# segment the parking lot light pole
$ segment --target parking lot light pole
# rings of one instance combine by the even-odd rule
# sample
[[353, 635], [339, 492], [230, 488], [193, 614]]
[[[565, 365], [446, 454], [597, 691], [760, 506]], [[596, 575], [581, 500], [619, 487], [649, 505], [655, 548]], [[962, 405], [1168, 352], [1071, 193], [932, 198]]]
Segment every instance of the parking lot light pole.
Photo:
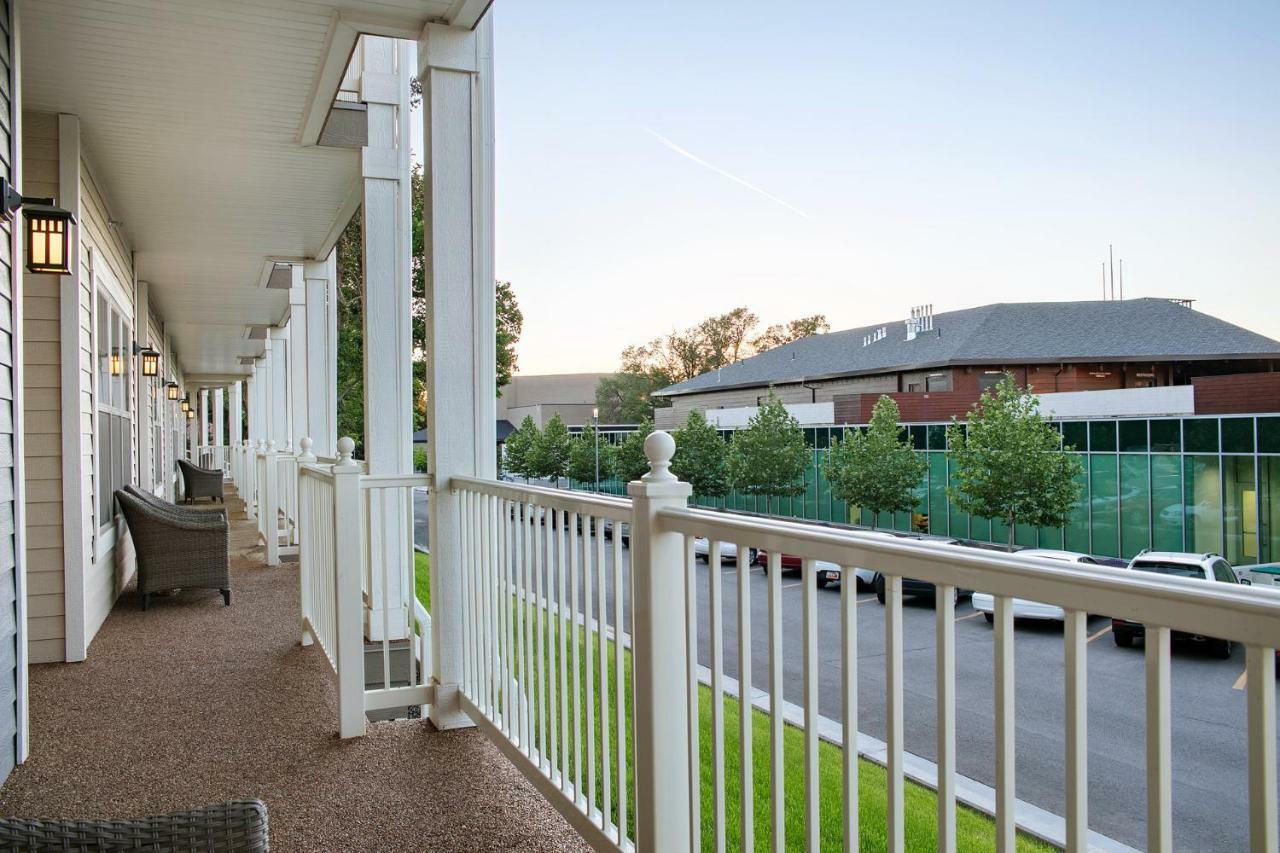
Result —
[[599, 451], [599, 408], [595, 407], [592, 414], [594, 444], [595, 462], [595, 492], [599, 494], [600, 488]]

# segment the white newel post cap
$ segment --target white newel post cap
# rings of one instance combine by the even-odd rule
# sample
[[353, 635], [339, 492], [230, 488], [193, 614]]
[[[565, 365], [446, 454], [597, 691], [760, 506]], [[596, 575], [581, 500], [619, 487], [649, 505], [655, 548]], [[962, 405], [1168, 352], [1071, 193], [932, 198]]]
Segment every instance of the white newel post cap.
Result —
[[344, 469], [357, 468], [358, 464], [353, 460], [352, 455], [355, 448], [355, 442], [351, 437], [345, 436], [338, 440], [337, 444], [338, 456], [337, 462], [334, 467], [335, 469]]
[[275, 452], [276, 448], [274, 439], [272, 439], [267, 442], [267, 452]]
[[309, 437], [303, 436], [299, 441], [300, 451], [297, 458], [299, 462], [314, 462], [318, 459], [311, 451], [313, 444], [313, 440]]
[[670, 472], [670, 464], [676, 450], [676, 445], [672, 435], [659, 429], [647, 435], [643, 445], [643, 449], [650, 466], [650, 471], [641, 478], [646, 483], [660, 483], [673, 482], [678, 479]]

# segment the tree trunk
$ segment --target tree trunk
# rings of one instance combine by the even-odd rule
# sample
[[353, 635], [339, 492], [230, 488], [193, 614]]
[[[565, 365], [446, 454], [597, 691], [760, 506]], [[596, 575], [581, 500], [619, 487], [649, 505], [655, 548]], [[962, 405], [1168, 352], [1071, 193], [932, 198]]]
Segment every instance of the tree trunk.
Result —
[[1008, 551], [1011, 553], [1015, 551], [1016, 547], [1015, 539], [1016, 533], [1016, 520], [1014, 516], [1011, 515], [1007, 517], [1008, 533]]

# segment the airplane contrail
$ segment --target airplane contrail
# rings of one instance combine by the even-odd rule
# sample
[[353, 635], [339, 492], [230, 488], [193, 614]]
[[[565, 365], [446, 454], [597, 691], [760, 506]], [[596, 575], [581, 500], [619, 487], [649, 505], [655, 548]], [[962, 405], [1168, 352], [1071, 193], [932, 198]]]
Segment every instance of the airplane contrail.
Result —
[[644, 130], [653, 136], [666, 147], [678, 154], [734, 182], [739, 184], [798, 215], [807, 219], [813, 219], [809, 214], [786, 201], [751, 183], [701, 158], [680, 146], [668, 138], [646, 126]]

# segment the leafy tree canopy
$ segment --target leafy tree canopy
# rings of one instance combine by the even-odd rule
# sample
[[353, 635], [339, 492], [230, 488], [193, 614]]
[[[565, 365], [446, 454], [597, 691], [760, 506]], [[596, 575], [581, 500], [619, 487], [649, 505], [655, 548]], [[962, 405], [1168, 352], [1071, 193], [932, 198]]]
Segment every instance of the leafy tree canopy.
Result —
[[652, 420], [646, 419], [639, 424], [638, 428], [618, 444], [612, 446], [608, 455], [609, 461], [609, 471], [624, 484], [640, 478], [649, 471], [649, 464], [643, 450], [644, 441], [653, 430]]
[[539, 430], [531, 416], [526, 415], [521, 424], [514, 432], [510, 434], [504, 444], [505, 452], [505, 469], [513, 474], [527, 478], [536, 475], [530, 465], [530, 458], [532, 449], [539, 437]]
[[909, 512], [917, 505], [915, 491], [923, 478], [927, 464], [902, 437], [897, 403], [889, 396], [881, 396], [874, 406], [870, 424], [865, 431], [850, 431], [832, 444], [825, 471], [834, 496], [855, 506], [871, 510], [875, 520], [880, 512]]
[[696, 410], [690, 414], [685, 426], [674, 433], [677, 448], [671, 464], [671, 471], [681, 479], [691, 484], [695, 495], [703, 497], [722, 497], [729, 492], [728, 446], [715, 427], [708, 422], [703, 412]]
[[772, 498], [803, 493], [805, 489], [804, 475], [811, 457], [798, 421], [787, 412], [782, 402], [772, 392], [751, 418], [747, 427], [737, 431], [730, 446], [729, 461], [730, 480], [736, 488], [747, 493], [766, 496], [766, 510], [772, 512]]
[[634, 423], [644, 416], [652, 416], [654, 409], [670, 405], [664, 400], [651, 398], [652, 392], [735, 362], [741, 359], [808, 335], [827, 331], [829, 327], [824, 315], [816, 315], [769, 327], [759, 336], [751, 338], [759, 322], [758, 316], [745, 307], [737, 307], [723, 314], [712, 316], [682, 331], [674, 331], [654, 339], [647, 344], [627, 347], [622, 351], [618, 373], [601, 381], [597, 389], [597, 404], [606, 423]]
[[[608, 447], [598, 447], [594, 425], [588, 424], [584, 428], [580, 436], [571, 441], [567, 471], [567, 476], [580, 483], [595, 484], [597, 469], [597, 449], [603, 454], [608, 451]], [[606, 471], [604, 464], [605, 460], [601, 458], [601, 473]]]
[[553, 479], [558, 484], [559, 479], [566, 475], [571, 447], [571, 439], [566, 426], [558, 414], [555, 414], [536, 435], [526, 456], [526, 464], [532, 476]]
[[959, 509], [981, 518], [1000, 519], [1008, 525], [1010, 551], [1015, 545], [1015, 525], [1020, 522], [1038, 526], [1061, 527], [1081, 496], [1081, 486], [1077, 478], [1084, 471], [1078, 459], [1063, 451], [1061, 436], [1040, 416], [1038, 399], [1007, 376], [991, 391], [985, 392], [968, 416], [967, 427], [954, 419], [946, 432], [956, 484], [947, 488], [948, 497]]

